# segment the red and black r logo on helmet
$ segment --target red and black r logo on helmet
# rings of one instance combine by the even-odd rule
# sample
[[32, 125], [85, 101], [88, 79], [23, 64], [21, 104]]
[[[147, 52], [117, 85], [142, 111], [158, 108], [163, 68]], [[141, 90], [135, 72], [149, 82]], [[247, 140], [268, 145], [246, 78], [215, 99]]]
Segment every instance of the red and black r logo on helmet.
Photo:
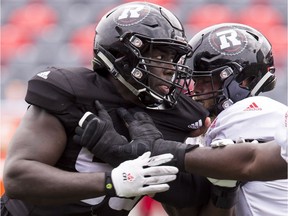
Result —
[[139, 4], [135, 3], [137, 4], [130, 5], [126, 7], [122, 7], [118, 9], [114, 15], [114, 19], [115, 23], [119, 26], [131, 26], [139, 23], [146, 18], [149, 14], [151, 10], [150, 6], [146, 4]]
[[245, 35], [241, 31], [241, 30], [236, 27], [232, 26], [225, 26], [216, 29], [211, 32], [209, 36], [209, 42], [212, 48], [223, 55], [228, 55], [230, 56], [237, 55], [243, 51], [247, 45], [248, 41]]

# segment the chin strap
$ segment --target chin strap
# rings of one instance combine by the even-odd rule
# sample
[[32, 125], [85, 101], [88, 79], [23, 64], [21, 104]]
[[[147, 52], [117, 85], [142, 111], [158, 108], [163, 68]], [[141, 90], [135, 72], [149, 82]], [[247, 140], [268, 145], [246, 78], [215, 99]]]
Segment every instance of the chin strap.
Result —
[[264, 83], [272, 76], [274, 75], [272, 73], [268, 71], [261, 79], [252, 90], [250, 94], [252, 96], [258, 95], [259, 94]]
[[100, 51], [97, 54], [97, 55], [100, 59], [107, 67], [109, 71], [113, 76], [114, 78], [118, 80], [131, 91], [134, 95], [139, 96], [140, 93], [146, 91], [146, 88], [140, 89], [138, 90], [131, 85], [131, 84], [126, 81], [116, 69], [110, 60]]

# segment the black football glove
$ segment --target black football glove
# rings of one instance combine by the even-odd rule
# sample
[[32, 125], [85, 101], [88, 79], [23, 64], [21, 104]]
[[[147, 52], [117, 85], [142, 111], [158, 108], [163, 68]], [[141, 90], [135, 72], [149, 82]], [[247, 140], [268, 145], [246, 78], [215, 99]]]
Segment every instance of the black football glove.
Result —
[[[167, 153], [173, 154], [174, 158], [169, 164], [177, 167], [181, 171], [185, 171], [184, 162], [186, 152], [190, 151], [200, 145], [192, 145], [174, 141], [170, 141], [164, 140], [162, 135], [160, 131], [156, 127], [151, 117], [147, 114], [143, 112], [136, 112], [133, 117], [127, 110], [123, 108], [119, 108], [117, 111], [119, 116], [123, 119], [127, 126], [129, 131], [130, 136], [133, 140], [127, 145], [118, 146], [118, 150], [120, 155], [131, 150], [129, 149], [138, 149], [138, 153], [140, 153], [140, 150], [148, 150], [152, 152], [151, 156]], [[177, 134], [174, 135], [177, 136]]]
[[[149, 143], [153, 142], [157, 138], [163, 135], [158, 131], [154, 132], [150, 127], [150, 124], [146, 125], [145, 122], [150, 120], [148, 118], [148, 114], [144, 115], [140, 112], [141, 118], [129, 129], [133, 132], [134, 136], [131, 136], [132, 140], [130, 144], [125, 137], [120, 135], [114, 128], [112, 120], [102, 104], [98, 101], [95, 101], [95, 106], [98, 112], [98, 116], [90, 112], [86, 112], [80, 120], [79, 123], [75, 130], [75, 135], [73, 138], [75, 142], [85, 147], [94, 154], [94, 156], [111, 165], [115, 167], [124, 161], [128, 160], [132, 160], [138, 157], [151, 149]], [[130, 114], [126, 116], [126, 120], [131, 122], [127, 119], [132, 117]], [[121, 147], [125, 145], [125, 148], [121, 148]]]
[[85, 147], [90, 151], [98, 158], [112, 165], [112, 166], [116, 166], [120, 164], [123, 160], [119, 161], [120, 160], [117, 156], [117, 151], [114, 152], [114, 147], [118, 145], [123, 145], [129, 143], [126, 138], [115, 131], [112, 120], [108, 113], [103, 106], [99, 101], [95, 101], [95, 106], [98, 112], [98, 116], [90, 112], [86, 112], [80, 120], [78, 125], [75, 130], [75, 134], [73, 138], [75, 142]]
[[143, 112], [136, 112], [133, 117], [126, 109], [122, 108], [118, 108], [117, 113], [124, 122], [128, 128], [131, 141], [130, 143], [122, 146], [119, 146], [118, 150], [117, 150], [119, 154], [124, 155], [128, 153], [137, 157], [143, 154], [144, 152], [151, 151], [153, 146], [154, 141], [159, 139], [163, 139], [162, 133], [158, 130], [154, 128], [156, 128], [153, 121], [149, 115]]

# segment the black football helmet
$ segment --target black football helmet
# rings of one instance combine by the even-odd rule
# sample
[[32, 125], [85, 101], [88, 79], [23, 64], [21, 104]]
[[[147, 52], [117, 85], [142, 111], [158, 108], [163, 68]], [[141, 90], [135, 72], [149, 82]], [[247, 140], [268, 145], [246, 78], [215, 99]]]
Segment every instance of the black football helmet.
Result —
[[[138, 97], [143, 104], [148, 108], [164, 109], [172, 106], [177, 102], [177, 98], [185, 86], [183, 81], [190, 77], [188, 67], [183, 65], [183, 60], [192, 50], [187, 41], [183, 27], [178, 18], [168, 10], [158, 5], [146, 2], [133, 2], [124, 4], [113, 9], [104, 16], [97, 25], [94, 43], [94, 57], [92, 62], [94, 70], [98, 72], [108, 71]], [[150, 76], [156, 77], [148, 69], [155, 66], [158, 62], [158, 68], [173, 70], [174, 74], [172, 79], [168, 81], [158, 78], [168, 83], [169, 89], [169, 93], [163, 96], [150, 88], [147, 82]], [[167, 61], [151, 59], [147, 56], [147, 52], [151, 52], [154, 48], [165, 50], [170, 50], [176, 53], [173, 61]]]
[[[215, 106], [210, 111], [217, 114], [234, 103], [247, 97], [257, 95], [261, 92], [271, 91], [274, 87], [276, 82], [274, 63], [271, 45], [267, 39], [260, 32], [249, 26], [236, 23], [225, 23], [211, 26], [206, 28], [195, 35], [189, 42], [193, 49], [192, 57], [187, 59], [186, 63], [192, 70], [192, 78], [195, 79], [202, 77], [210, 77], [213, 90], [205, 95], [212, 95], [215, 100]], [[214, 89], [213, 80], [219, 79], [223, 88], [218, 89]], [[192, 91], [191, 96], [197, 100], [197, 96], [202, 95]], [[249, 85], [242, 86], [244, 80]], [[211, 99], [211, 97], [205, 99]]]

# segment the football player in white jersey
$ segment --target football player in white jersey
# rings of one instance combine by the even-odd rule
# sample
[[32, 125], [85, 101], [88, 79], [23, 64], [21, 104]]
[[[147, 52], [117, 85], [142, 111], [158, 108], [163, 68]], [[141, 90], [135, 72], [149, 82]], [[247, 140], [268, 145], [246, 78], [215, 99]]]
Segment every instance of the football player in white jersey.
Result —
[[[273, 89], [276, 82], [275, 71], [271, 46], [268, 40], [258, 31], [248, 26], [232, 23], [225, 23], [209, 27], [196, 34], [189, 42], [194, 49], [193, 56], [186, 62], [193, 70], [194, 89], [192, 93], [194, 99], [202, 103], [210, 112], [214, 120], [205, 135], [205, 145], [210, 146], [218, 146], [235, 143], [252, 142], [260, 144], [276, 139], [278, 144], [282, 147], [281, 155], [287, 162], [287, 106], [267, 97], [261, 96], [256, 96], [261, 92], [265, 92]], [[274, 216], [282, 216], [287, 215], [288, 209], [288, 179], [282, 179], [274, 181], [261, 181], [241, 182], [239, 194], [239, 201], [236, 205], [236, 216], [261, 216], [265, 215]], [[210, 179], [213, 182], [222, 186], [228, 185], [232, 186], [234, 182], [222, 180]], [[273, 164], [273, 158], [266, 158]], [[279, 152], [275, 157], [279, 157]], [[230, 163], [225, 165], [229, 167]]]

